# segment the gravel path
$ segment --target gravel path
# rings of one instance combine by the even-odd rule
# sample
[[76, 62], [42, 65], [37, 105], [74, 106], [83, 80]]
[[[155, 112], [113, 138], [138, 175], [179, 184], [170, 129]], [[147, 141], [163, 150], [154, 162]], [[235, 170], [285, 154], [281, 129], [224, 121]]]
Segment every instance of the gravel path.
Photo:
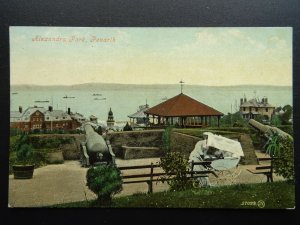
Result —
[[[23, 180], [14, 179], [12, 175], [9, 176], [9, 203], [10, 207], [37, 207], [63, 203], [81, 201], [94, 199], [96, 198], [95, 194], [91, 192], [85, 184], [85, 179], [87, 168], [81, 168], [79, 161], [65, 161], [65, 164], [50, 165], [36, 169], [34, 172], [33, 179]], [[241, 165], [234, 169], [222, 172], [218, 172], [219, 178], [209, 177], [212, 185], [224, 185], [242, 183], [257, 183], [266, 182], [266, 177], [263, 175], [254, 175], [247, 171], [247, 169], [255, 168], [256, 165]], [[121, 193], [115, 195], [116, 197], [121, 196], [131, 195], [135, 193], [146, 193], [148, 189], [147, 183], [139, 183], [137, 184], [125, 184]], [[117, 159], [116, 162], [118, 166], [138, 165], [142, 165], [159, 162], [159, 158], [150, 158], [146, 159], [125, 160]], [[160, 183], [153, 183], [153, 191], [156, 192], [163, 191], [168, 189], [168, 185]], [[274, 175], [274, 181], [278, 180], [282, 180], [282, 178]], [[130, 171], [130, 175], [135, 172]], [[147, 171], [148, 173], [149, 169], [144, 169]]]

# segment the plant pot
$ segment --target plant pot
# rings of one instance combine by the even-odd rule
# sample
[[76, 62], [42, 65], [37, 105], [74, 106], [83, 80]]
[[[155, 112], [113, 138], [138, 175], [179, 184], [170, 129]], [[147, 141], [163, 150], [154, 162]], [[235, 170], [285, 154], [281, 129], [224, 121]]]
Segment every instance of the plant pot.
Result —
[[31, 179], [33, 176], [34, 169], [34, 165], [13, 165], [13, 169], [14, 179]]

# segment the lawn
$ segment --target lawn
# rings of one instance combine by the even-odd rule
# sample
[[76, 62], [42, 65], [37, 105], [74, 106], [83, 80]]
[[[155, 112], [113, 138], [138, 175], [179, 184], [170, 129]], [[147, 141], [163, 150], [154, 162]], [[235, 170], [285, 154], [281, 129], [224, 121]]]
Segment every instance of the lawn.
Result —
[[228, 138], [237, 138], [239, 137], [241, 133], [237, 131], [235, 131], [221, 130], [216, 128], [214, 129], [202, 129], [198, 128], [186, 129], [178, 129], [176, 128], [172, 130], [175, 132], [177, 132], [189, 135], [198, 137], [203, 138], [203, 133], [206, 132], [210, 132], [219, 135], [221, 135]]
[[276, 182], [272, 183], [250, 184], [244, 184], [228, 186], [204, 188], [195, 189], [178, 192], [169, 192], [169, 191], [150, 194], [135, 194], [131, 196], [114, 198], [110, 206], [104, 206], [94, 201], [87, 201], [63, 204], [51, 206], [55, 208], [84, 207], [84, 208], [93, 207], [129, 208], [250, 208], [254, 209], [265, 208], [294, 208], [295, 204], [295, 185], [287, 182]]

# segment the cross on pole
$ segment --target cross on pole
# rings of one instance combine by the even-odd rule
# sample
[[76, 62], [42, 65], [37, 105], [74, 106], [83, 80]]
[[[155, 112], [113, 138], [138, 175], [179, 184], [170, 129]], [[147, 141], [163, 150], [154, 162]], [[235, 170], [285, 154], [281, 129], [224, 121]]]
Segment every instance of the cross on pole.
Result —
[[182, 92], [183, 88], [183, 83], [185, 83], [181, 80], [179, 83], [181, 84], [181, 93], [183, 93], [183, 90]]

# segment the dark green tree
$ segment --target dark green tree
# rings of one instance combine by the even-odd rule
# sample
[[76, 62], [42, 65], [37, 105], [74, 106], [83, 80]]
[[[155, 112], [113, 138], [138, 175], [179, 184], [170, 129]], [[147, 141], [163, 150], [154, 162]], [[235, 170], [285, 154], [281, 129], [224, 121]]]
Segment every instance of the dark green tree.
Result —
[[165, 153], [170, 152], [171, 148], [171, 135], [173, 127], [171, 126], [167, 126], [164, 131], [162, 137], [163, 147], [163, 151], [164, 149]]
[[127, 122], [123, 129], [123, 131], [132, 131], [133, 130], [132, 127], [127, 123], [129, 122]]

